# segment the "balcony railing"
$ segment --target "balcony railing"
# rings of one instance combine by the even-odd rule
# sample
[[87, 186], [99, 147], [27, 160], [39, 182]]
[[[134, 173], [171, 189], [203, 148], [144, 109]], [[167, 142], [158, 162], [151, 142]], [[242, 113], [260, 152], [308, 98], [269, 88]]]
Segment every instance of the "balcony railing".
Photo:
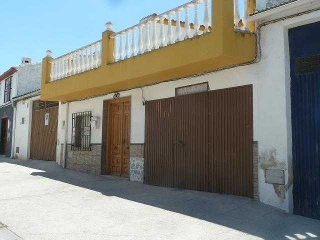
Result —
[[[139, 24], [117, 33], [112, 36], [115, 40], [115, 46], [114, 53], [115, 61], [119, 61], [149, 52], [157, 49], [163, 47], [209, 32], [211, 29], [211, 6], [209, 6], [209, 0], [198, 0], [196, 2], [195, 0], [159, 15], [155, 14], [143, 19]], [[182, 15], [184, 20], [182, 23]]]
[[[140, 23], [120, 32], [112, 34], [110, 38], [114, 38], [113, 61], [116, 62], [131, 58], [179, 42], [205, 34], [210, 32], [214, 26], [211, 26], [212, 20], [212, 2], [217, 0], [194, 0], [183, 5], [159, 15], [154, 14], [141, 20]], [[81, 48], [58, 58], [51, 60], [51, 65], [50, 82], [78, 74], [87, 71], [100, 67], [103, 58], [102, 53], [102, 40], [96, 42]], [[248, 21], [248, 0], [234, 0], [234, 28], [238, 31], [247, 31]], [[107, 29], [112, 31], [112, 23], [107, 23]]]
[[101, 40], [93, 43], [58, 58], [51, 60], [51, 72], [50, 77], [51, 81], [55, 81], [63, 78], [81, 73], [90, 70], [97, 68], [101, 66]]

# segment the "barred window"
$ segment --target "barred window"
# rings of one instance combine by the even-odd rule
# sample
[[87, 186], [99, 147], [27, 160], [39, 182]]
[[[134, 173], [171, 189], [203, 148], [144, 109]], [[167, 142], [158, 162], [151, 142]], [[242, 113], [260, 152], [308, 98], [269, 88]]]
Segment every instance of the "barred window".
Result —
[[4, 97], [4, 103], [6, 103], [10, 101], [11, 101], [11, 97], [12, 81], [12, 77], [11, 77], [6, 80], [5, 81]]
[[91, 117], [92, 119], [91, 111], [85, 111], [87, 112], [73, 113], [72, 116], [72, 145], [71, 149], [73, 150], [84, 151], [91, 151]]

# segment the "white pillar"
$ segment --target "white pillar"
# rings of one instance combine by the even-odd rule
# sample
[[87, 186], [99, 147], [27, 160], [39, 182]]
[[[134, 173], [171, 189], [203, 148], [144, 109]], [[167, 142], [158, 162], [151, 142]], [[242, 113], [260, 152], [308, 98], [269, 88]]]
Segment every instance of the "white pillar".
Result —
[[248, 0], [244, 0], [244, 15], [242, 20], [244, 27], [243, 25], [244, 30], [247, 30], [248, 20], [247, 22], [248, 16]]
[[181, 39], [181, 27], [180, 14], [181, 10], [180, 8], [176, 10], [176, 19], [177, 17], [176, 26], [176, 37], [175, 42], [179, 42]]
[[189, 4], [185, 6], [185, 24], [184, 28], [185, 34], [184, 39], [187, 39], [191, 37], [190, 34], [190, 12], [189, 10], [192, 5]]
[[131, 31], [129, 28], [128, 32], [127, 30], [125, 36], [126, 40], [126, 44], [125, 49], [126, 53], [125, 57], [126, 55], [126, 58], [129, 58], [130, 56], [130, 44], [129, 39], [130, 41], [130, 35]]
[[160, 23], [161, 27], [160, 32], [160, 47], [162, 47], [166, 46], [166, 40], [165, 25], [165, 16], [161, 16], [160, 19]]
[[195, 20], [194, 25], [195, 35], [198, 35], [199, 33], [200, 24], [199, 13], [199, 4], [200, 4], [199, 0], [194, 0], [195, 8]]
[[204, 0], [205, 11], [204, 16], [204, 20], [205, 32], [209, 32], [209, 28], [211, 21], [209, 11], [209, 0]]
[[143, 54], [144, 52], [144, 45], [143, 34], [143, 30], [145, 25], [143, 24], [142, 23], [139, 27], [139, 54]]

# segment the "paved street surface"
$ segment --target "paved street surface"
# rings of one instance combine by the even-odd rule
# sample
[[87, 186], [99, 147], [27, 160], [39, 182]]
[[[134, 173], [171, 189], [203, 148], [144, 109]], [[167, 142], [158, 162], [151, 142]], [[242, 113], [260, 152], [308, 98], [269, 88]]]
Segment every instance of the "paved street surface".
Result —
[[6, 226], [0, 222], [0, 240], [21, 240], [21, 238], [12, 232], [8, 229], [7, 230], [7, 226]]
[[[247, 239], [320, 239], [320, 222], [302, 217], [290, 215], [271, 207], [246, 198], [191, 191], [182, 191], [173, 189], [154, 187], [104, 176], [94, 176], [66, 170], [51, 162], [37, 161], [22, 161], [0, 158], [0, 221], [8, 227], [3, 227], [7, 235], [0, 233], [0, 240], [22, 239], [27, 240], [135, 240], [176, 240]], [[16, 233], [10, 237], [9, 233]]]

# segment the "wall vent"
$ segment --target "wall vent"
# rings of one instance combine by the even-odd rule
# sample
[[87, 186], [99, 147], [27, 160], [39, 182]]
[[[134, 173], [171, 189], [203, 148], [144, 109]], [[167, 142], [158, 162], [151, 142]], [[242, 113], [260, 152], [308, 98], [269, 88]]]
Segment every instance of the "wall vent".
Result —
[[320, 71], [320, 55], [318, 55], [314, 56], [301, 58], [297, 58], [296, 61], [296, 73], [299, 74], [315, 72]]

